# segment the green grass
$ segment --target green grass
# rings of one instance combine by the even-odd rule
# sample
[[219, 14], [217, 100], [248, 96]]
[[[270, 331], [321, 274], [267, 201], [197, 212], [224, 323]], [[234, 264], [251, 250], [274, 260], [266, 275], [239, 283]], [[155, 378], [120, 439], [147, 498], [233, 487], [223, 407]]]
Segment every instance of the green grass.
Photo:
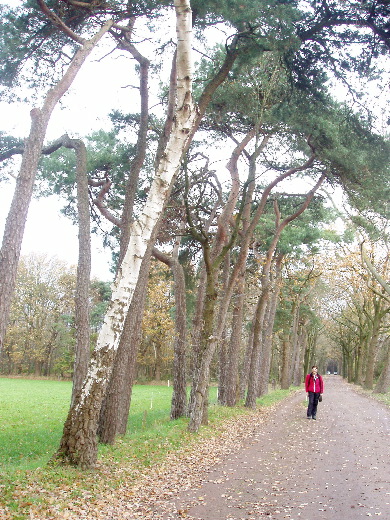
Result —
[[[219, 425], [227, 419], [252, 412], [241, 405], [234, 408], [221, 407], [216, 404], [217, 390], [214, 386], [210, 388], [209, 426], [203, 427], [198, 435], [190, 434], [187, 430], [188, 420], [184, 418], [174, 421], [169, 420], [172, 389], [166, 386], [138, 385], [134, 386], [127, 435], [118, 438], [114, 446], [99, 446], [99, 469], [90, 472], [67, 467], [52, 467], [47, 464], [59, 445], [63, 426], [69, 407], [72, 383], [67, 382], [0, 378], [0, 502], [8, 507], [14, 520], [21, 520], [29, 517], [28, 510], [31, 505], [44, 508], [45, 496], [56, 491], [57, 487], [67, 487], [73, 500], [81, 500], [81, 494], [87, 490], [93, 496], [105, 490], [112, 490], [121, 485], [123, 477], [122, 468], [126, 467], [125, 478], [130, 479], [134, 469], [134, 476], [142, 468], [163, 461], [167, 454], [181, 447], [191, 445], [203, 437], [214, 435]], [[269, 406], [284, 398], [290, 392], [277, 390], [258, 400], [258, 405], [262, 407]]]
[[71, 389], [71, 382], [29, 380], [0, 378], [0, 472], [16, 469], [32, 469], [47, 463], [50, 457], [58, 446], [67, 412], [69, 408]]

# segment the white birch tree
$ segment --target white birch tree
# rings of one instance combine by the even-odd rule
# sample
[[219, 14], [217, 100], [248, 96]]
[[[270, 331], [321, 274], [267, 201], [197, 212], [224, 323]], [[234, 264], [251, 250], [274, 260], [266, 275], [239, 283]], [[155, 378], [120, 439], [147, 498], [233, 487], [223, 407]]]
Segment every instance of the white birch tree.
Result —
[[88, 373], [81, 391], [70, 408], [59, 449], [56, 455], [58, 461], [87, 468], [95, 464], [97, 456], [97, 438], [96, 434], [101, 403], [108, 383], [125, 318], [131, 302], [137, 282], [141, 264], [156, 225], [169, 195], [173, 180], [179, 168], [182, 156], [191, 138], [192, 132], [197, 120], [197, 110], [192, 97], [192, 60], [191, 56], [192, 16], [189, 0], [175, 0], [177, 43], [177, 55], [176, 62], [177, 72], [175, 113], [171, 133], [164, 152], [159, 162], [144, 209], [139, 219], [132, 224], [128, 247], [113, 285], [113, 295], [89, 367]]

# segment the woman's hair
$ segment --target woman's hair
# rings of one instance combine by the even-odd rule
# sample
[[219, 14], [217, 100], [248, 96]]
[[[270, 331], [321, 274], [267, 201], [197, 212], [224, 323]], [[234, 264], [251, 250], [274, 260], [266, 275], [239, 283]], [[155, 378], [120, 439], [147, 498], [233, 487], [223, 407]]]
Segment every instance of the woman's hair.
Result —
[[[317, 368], [317, 375], [319, 376], [320, 375], [318, 370], [318, 366], [317, 365], [313, 365], [312, 368], [313, 371], [313, 368]], [[312, 376], [312, 372], [310, 372], [310, 376]]]

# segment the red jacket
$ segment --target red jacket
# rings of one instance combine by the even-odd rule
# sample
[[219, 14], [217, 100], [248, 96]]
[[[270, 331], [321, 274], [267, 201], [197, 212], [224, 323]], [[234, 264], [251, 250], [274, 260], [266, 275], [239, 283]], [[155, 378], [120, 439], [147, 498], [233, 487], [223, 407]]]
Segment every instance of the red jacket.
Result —
[[305, 382], [305, 386], [306, 392], [310, 392], [321, 393], [322, 395], [324, 388], [323, 380], [320, 374], [317, 375], [317, 379], [315, 380], [311, 373], [306, 376]]

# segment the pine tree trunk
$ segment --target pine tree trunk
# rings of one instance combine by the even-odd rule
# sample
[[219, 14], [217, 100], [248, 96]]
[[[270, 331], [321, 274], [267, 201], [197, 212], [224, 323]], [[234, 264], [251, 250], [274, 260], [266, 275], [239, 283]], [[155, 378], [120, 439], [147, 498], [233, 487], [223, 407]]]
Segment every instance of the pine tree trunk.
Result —
[[[219, 339], [219, 375], [218, 398], [219, 404], [225, 404], [226, 394], [226, 384], [229, 360], [228, 353], [228, 344], [226, 334], [226, 329], [224, 326]], [[221, 274], [221, 279], [222, 287], [219, 294], [219, 311], [217, 323], [220, 324], [222, 319], [225, 322], [226, 317], [220, 314], [225, 312], [222, 302], [226, 296], [228, 285], [230, 266], [230, 252], [228, 252], [225, 257], [223, 270]]]
[[304, 360], [307, 348], [307, 334], [306, 330], [307, 322], [306, 320], [300, 330], [298, 339], [300, 346], [300, 357], [298, 366], [296, 374], [296, 379], [293, 385], [298, 386], [302, 383], [304, 371], [303, 370], [304, 364]]
[[217, 339], [213, 334], [215, 309], [217, 296], [215, 278], [216, 273], [210, 261], [207, 243], [204, 247], [204, 255], [207, 271], [206, 290], [202, 321], [203, 325], [201, 333], [198, 363], [195, 368], [192, 386], [192, 400], [190, 412], [190, 418], [188, 430], [196, 433], [203, 422], [205, 407], [207, 403], [207, 396], [209, 381], [210, 366], [217, 344]]
[[[270, 269], [273, 256], [281, 234], [287, 225], [297, 218], [306, 210], [318, 189], [326, 177], [322, 175], [313, 188], [307, 195], [305, 200], [297, 211], [293, 214], [281, 221], [279, 208], [276, 200], [274, 201], [275, 223], [275, 230], [273, 238], [268, 250], [262, 271], [262, 293], [260, 297], [256, 311], [254, 330], [254, 340], [249, 374], [248, 391], [246, 398], [245, 406], [255, 409], [259, 383], [258, 375], [261, 351], [261, 336], [265, 313], [269, 295], [270, 287]], [[313, 154], [301, 168], [306, 169], [314, 159]], [[290, 169], [286, 174], [295, 170]]]
[[250, 331], [245, 351], [244, 359], [240, 375], [240, 380], [239, 384], [240, 388], [240, 398], [243, 399], [245, 398], [246, 389], [248, 385], [249, 379], [250, 362], [252, 354], [253, 343], [254, 339], [254, 320], [252, 320]]
[[210, 368], [206, 363], [211, 363], [215, 350], [222, 337], [229, 303], [234, 285], [230, 286], [229, 295], [227, 295], [227, 283], [224, 279], [224, 293], [220, 300], [216, 330], [214, 332], [214, 318], [216, 310], [217, 285], [221, 263], [226, 260], [225, 268], [231, 263], [226, 259], [232, 246], [235, 242], [238, 230], [237, 226], [233, 233], [229, 233], [229, 225], [235, 210], [240, 191], [240, 185], [237, 164], [239, 158], [246, 145], [250, 142], [254, 135], [254, 131], [250, 131], [234, 150], [228, 165], [232, 183], [228, 199], [218, 220], [218, 226], [212, 248], [204, 231], [198, 234], [192, 226], [192, 232], [194, 236], [202, 245], [206, 277], [205, 285], [206, 289], [204, 304], [199, 303], [199, 309], [203, 306], [203, 317], [199, 323], [200, 333], [199, 351], [195, 353], [195, 360], [194, 373], [189, 410], [190, 420], [188, 429], [193, 432], [197, 431], [202, 423], [207, 423], [207, 396], [208, 380]]
[[197, 372], [200, 364], [201, 350], [201, 340], [203, 321], [202, 322], [203, 317], [205, 300], [207, 277], [206, 271], [203, 265], [199, 278], [195, 310], [194, 317], [192, 321], [191, 346], [191, 376], [192, 384], [188, 406], [187, 415], [190, 416], [194, 406], [195, 400], [195, 392], [197, 376]]
[[70, 145], [75, 149], [76, 157], [77, 200], [78, 216], [78, 226], [79, 230], [78, 239], [79, 248], [76, 291], [75, 306], [76, 338], [76, 347], [73, 380], [72, 397], [71, 401], [73, 402], [76, 396], [81, 390], [83, 382], [87, 374], [90, 357], [90, 311], [89, 306], [90, 284], [91, 262], [91, 246], [90, 223], [88, 182], [87, 171], [87, 152], [84, 143], [80, 140], [70, 140]]
[[187, 407], [186, 376], [186, 342], [187, 328], [186, 317], [187, 313], [186, 308], [186, 301], [185, 278], [183, 267], [180, 264], [178, 258], [175, 258], [172, 268], [175, 286], [175, 306], [176, 310], [175, 319], [175, 328], [176, 332], [174, 348], [173, 385], [173, 391], [170, 416], [172, 420], [186, 415]]
[[292, 353], [291, 356], [291, 370], [290, 381], [295, 384], [297, 369], [298, 371], [300, 357], [298, 335], [299, 320], [300, 306], [299, 298], [293, 303], [292, 314], [292, 323], [290, 339]]
[[[268, 142], [267, 135], [249, 158], [249, 168], [247, 181], [248, 189], [246, 193], [244, 208], [242, 215], [242, 236], [244, 237], [240, 244], [240, 254], [229, 283], [230, 286], [235, 283], [235, 295], [233, 298], [234, 302], [232, 322], [232, 329], [229, 348], [228, 364], [226, 378], [224, 404], [228, 406], [235, 406], [241, 394], [239, 371], [239, 367], [244, 310], [245, 298], [245, 266], [248, 254], [250, 241], [250, 236], [249, 229], [251, 225], [251, 213], [253, 200], [253, 196], [256, 186], [256, 160], [259, 154], [266, 146]], [[248, 370], [243, 369], [247, 375], [250, 368], [248, 364]]]
[[252, 353], [250, 363], [248, 386], [248, 389], [245, 404], [246, 407], [255, 409], [256, 405], [256, 400], [258, 395], [260, 362], [262, 347], [261, 335], [269, 294], [269, 280], [266, 280], [262, 288], [262, 292], [257, 305], [255, 315]]
[[155, 257], [170, 267], [172, 271], [174, 283], [175, 311], [175, 332], [174, 351], [173, 374], [173, 392], [171, 404], [171, 411], [170, 416], [172, 420], [186, 415], [187, 407], [186, 378], [186, 350], [187, 324], [186, 320], [187, 316], [186, 303], [186, 287], [184, 271], [182, 266], [179, 261], [179, 253], [180, 239], [177, 237], [172, 256], [166, 255], [154, 248], [153, 253]]

